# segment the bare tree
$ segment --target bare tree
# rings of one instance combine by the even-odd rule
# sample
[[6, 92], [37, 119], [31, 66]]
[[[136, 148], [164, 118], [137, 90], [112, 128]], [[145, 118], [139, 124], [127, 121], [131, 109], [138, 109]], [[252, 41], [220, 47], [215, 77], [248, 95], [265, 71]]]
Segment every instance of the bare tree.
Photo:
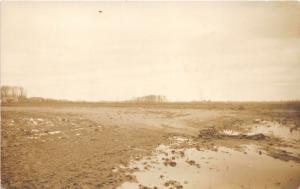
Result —
[[4, 99], [10, 98], [14, 98], [18, 100], [26, 98], [26, 92], [24, 88], [23, 87], [9, 86], [1, 86], [1, 98]]
[[10, 87], [8, 86], [2, 86], [1, 89], [1, 97], [5, 97], [9, 96]]
[[138, 97], [134, 100], [137, 102], [148, 103], [159, 103], [166, 102], [167, 100], [165, 96], [159, 95], [147, 95], [149, 96]]
[[26, 98], [27, 96], [26, 90], [22, 87], [20, 87], [20, 94], [22, 99]]

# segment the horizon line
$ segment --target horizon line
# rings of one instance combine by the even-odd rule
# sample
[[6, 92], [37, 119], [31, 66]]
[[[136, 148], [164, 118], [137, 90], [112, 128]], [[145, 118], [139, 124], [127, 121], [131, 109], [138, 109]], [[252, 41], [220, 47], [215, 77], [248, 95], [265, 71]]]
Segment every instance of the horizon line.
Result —
[[[250, 102], [248, 103], [257, 102], [262, 102], [260, 103], [267, 102], [271, 102], [269, 103], [276, 102], [300, 102], [300, 99], [291, 99], [271, 100], [215, 100], [211, 99], [187, 100], [169, 100], [162, 102], [138, 102], [134, 101], [135, 99], [136, 98], [148, 96], [150, 95], [145, 95], [143, 96], [139, 96], [128, 99], [118, 100], [74, 100], [61, 98], [53, 98], [37, 96], [33, 96], [27, 97], [27, 99], [34, 98], [40, 98], [44, 100], [64, 102], [72, 102], [77, 103], [75, 102], [90, 103], [112, 103], [110, 102], [119, 103], [129, 103], [127, 102], [134, 103], [141, 103], [139, 104], [146, 103], [189, 103], [208, 102], [229, 103], [239, 102], [243, 102], [245, 103]], [[159, 95], [155, 95], [155, 96], [159, 96]], [[161, 96], [165, 96], [163, 95], [161, 95]], [[154, 94], [149, 94], [152, 95]]]

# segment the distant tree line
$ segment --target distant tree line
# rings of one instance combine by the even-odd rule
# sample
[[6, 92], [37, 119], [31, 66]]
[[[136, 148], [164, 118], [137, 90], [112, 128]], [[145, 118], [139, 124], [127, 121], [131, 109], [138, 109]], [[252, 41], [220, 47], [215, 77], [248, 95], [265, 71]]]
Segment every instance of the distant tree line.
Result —
[[23, 87], [13, 86], [1, 86], [1, 101], [6, 102], [21, 101], [19, 100], [26, 99], [27, 96], [26, 91]]
[[167, 102], [167, 100], [165, 96], [161, 95], [147, 95], [149, 96], [144, 96], [135, 98], [134, 100], [135, 102], [144, 103], [160, 103]]

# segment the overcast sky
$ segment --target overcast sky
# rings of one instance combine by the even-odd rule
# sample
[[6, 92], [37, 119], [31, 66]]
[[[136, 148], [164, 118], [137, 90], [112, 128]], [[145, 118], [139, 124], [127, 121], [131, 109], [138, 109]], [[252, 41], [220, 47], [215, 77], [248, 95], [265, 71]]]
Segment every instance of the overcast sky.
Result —
[[1, 85], [16, 85], [26, 87], [29, 96], [38, 96], [63, 99], [82, 100], [120, 100], [150, 94], [161, 94], [172, 100], [283, 100], [300, 99], [300, 2], [222, 2], [176, 3], [98, 2], [89, 3], [85, 2], [2, 2], [1, 13]]

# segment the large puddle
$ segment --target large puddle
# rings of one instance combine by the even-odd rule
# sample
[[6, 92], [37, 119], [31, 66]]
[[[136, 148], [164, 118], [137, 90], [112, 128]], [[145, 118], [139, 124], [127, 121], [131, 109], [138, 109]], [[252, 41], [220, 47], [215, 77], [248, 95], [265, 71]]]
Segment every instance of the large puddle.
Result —
[[141, 160], [132, 162], [129, 167], [134, 170], [133, 174], [136, 178], [138, 182], [127, 182], [122, 184], [118, 189], [161, 188], [175, 189], [186, 188], [188, 189], [211, 188], [233, 189], [238, 188], [281, 188], [297, 189], [300, 185], [300, 164], [292, 161], [283, 161], [270, 157], [256, 145], [244, 145], [240, 151], [225, 147], [216, 147], [212, 150], [204, 150], [192, 148], [178, 148], [177, 144], [168, 146], [164, 145], [158, 146], [150, 157], [146, 157]]

